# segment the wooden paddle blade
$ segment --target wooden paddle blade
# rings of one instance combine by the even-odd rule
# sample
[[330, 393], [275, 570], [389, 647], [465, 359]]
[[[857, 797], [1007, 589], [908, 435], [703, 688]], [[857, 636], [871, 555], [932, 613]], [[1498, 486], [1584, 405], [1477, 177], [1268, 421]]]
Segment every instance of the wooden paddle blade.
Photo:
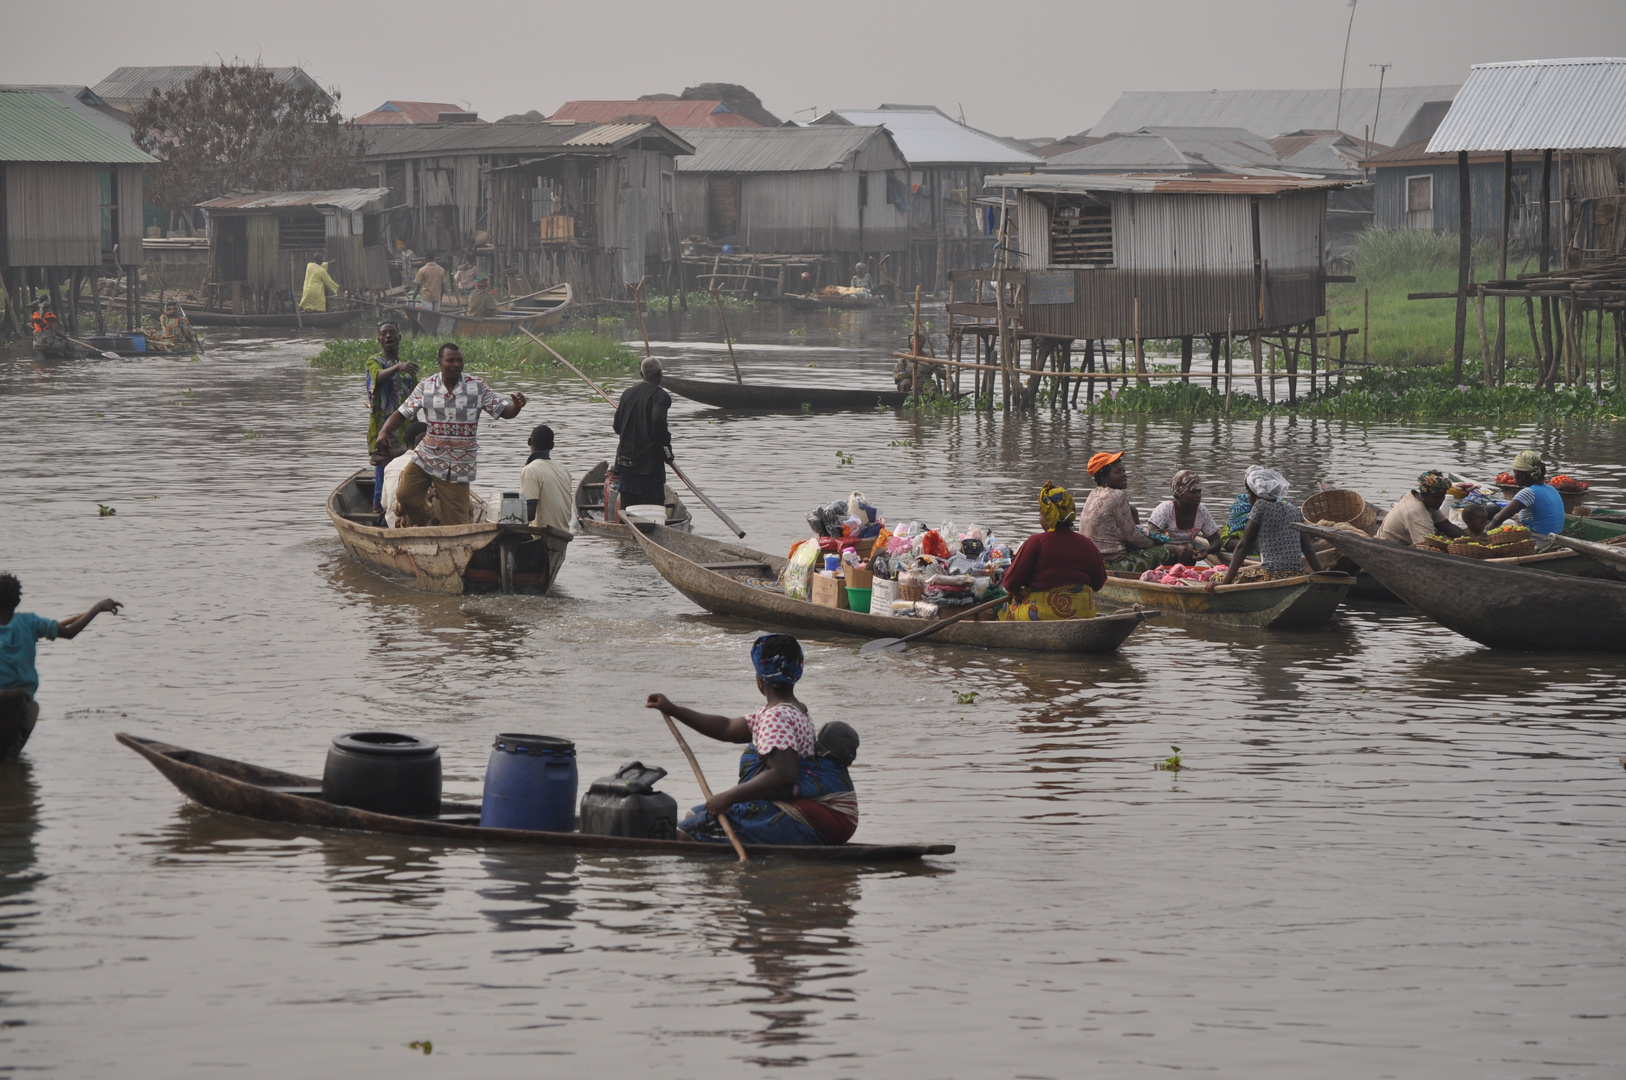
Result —
[[860, 647], [860, 653], [869, 653], [881, 651], [888, 651], [899, 652], [906, 651], [908, 645], [900, 638], [882, 638], [871, 640]]

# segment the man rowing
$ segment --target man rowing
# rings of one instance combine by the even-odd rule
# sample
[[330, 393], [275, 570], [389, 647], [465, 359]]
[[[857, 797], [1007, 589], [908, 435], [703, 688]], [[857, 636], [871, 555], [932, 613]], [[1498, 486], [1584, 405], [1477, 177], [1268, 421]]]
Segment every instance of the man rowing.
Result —
[[[612, 428], [620, 436], [612, 476], [605, 481], [607, 497], [613, 483], [621, 506], [665, 505], [665, 464], [673, 460], [670, 434], [667, 419], [672, 397], [661, 387], [662, 369], [659, 359], [647, 356], [639, 368], [643, 380], [623, 391], [616, 410]], [[611, 499], [606, 497], [606, 521], [616, 521], [616, 512]]]
[[[464, 374], [464, 357], [455, 342], [442, 343], [438, 355], [440, 372], [423, 380], [380, 429], [377, 442], [388, 446], [395, 430], [422, 412], [429, 431], [416, 448], [416, 461], [404, 467], [396, 492], [403, 527], [469, 523], [471, 515], [470, 485], [476, 480], [480, 412], [502, 420], [516, 417], [527, 402], [523, 393], [511, 393], [506, 401], [477, 376]], [[441, 508], [438, 521], [426, 502], [432, 487]]]

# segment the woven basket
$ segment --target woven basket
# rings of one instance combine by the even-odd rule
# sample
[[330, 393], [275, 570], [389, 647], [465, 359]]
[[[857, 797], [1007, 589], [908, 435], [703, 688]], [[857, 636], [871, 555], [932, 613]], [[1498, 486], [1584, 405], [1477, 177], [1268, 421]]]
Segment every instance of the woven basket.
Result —
[[1451, 541], [1437, 538], [1432, 535], [1426, 538], [1417, 546], [1439, 551], [1449, 551], [1451, 546]]
[[907, 585], [899, 581], [896, 587], [895, 600], [916, 602], [923, 599], [924, 587], [920, 585]]
[[1533, 536], [1527, 528], [1517, 531], [1509, 530], [1489, 535], [1481, 542], [1487, 546], [1495, 548], [1520, 544], [1533, 541]]
[[1488, 546], [1473, 540], [1460, 539], [1452, 542], [1448, 550], [1451, 554], [1465, 557], [1481, 559], [1493, 559], [1516, 558], [1536, 554], [1536, 543], [1532, 538], [1518, 543]]
[[1369, 512], [1363, 497], [1355, 491], [1346, 489], [1326, 489], [1308, 497], [1300, 508], [1307, 521], [1349, 522], [1364, 530], [1365, 526], [1360, 519]]

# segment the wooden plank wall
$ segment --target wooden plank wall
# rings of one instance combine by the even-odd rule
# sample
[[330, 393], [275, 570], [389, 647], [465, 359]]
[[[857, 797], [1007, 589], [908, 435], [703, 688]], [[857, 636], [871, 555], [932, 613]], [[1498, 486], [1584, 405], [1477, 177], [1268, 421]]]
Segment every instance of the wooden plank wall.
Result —
[[[8, 266], [68, 267], [94, 265], [101, 262], [101, 231], [98, 175], [101, 167], [96, 165], [14, 162], [6, 164], [5, 213], [7, 232], [5, 250]], [[134, 248], [139, 260], [140, 243]], [[135, 222], [141, 223], [138, 209]]]

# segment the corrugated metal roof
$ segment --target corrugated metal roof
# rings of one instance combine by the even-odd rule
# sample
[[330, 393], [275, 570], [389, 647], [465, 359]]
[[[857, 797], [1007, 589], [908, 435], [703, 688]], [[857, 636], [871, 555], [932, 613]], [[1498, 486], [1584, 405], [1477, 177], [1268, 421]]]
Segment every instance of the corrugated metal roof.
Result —
[[649, 116], [669, 128], [690, 127], [761, 127], [745, 116], [731, 110], [721, 100], [577, 100], [564, 103], [549, 119], [567, 119], [599, 123], [607, 123], [633, 116]]
[[1280, 161], [1267, 139], [1241, 128], [1189, 128], [1151, 127], [1107, 139], [1094, 145], [1050, 158], [1045, 167], [1050, 170], [1069, 172], [1154, 172], [1250, 171], [1280, 169]]
[[367, 125], [388, 124], [417, 124], [438, 122], [441, 113], [461, 113], [465, 111], [462, 105], [434, 102], [389, 100], [377, 108], [355, 118], [355, 123]]
[[[190, 78], [210, 65], [178, 65], [174, 66], [121, 66], [92, 88], [96, 94], [109, 101], [138, 101], [147, 97], [155, 90], [161, 94], [178, 88]], [[326, 95], [326, 91], [301, 68], [293, 66], [267, 68], [278, 84], [301, 83]]]
[[[1377, 152], [1360, 163], [1366, 167], [1428, 166], [1455, 165], [1456, 153], [1428, 153], [1428, 140], [1418, 140], [1398, 147]], [[1502, 161], [1502, 152], [1470, 152], [1469, 159], [1471, 164]], [[1537, 151], [1517, 151], [1513, 154], [1516, 162], [1541, 161], [1541, 153]]]
[[157, 160], [133, 145], [127, 137], [121, 138], [76, 111], [43, 94], [5, 91], [0, 93], [0, 161], [44, 162], [120, 163], [153, 164]]
[[935, 108], [927, 106], [886, 106], [874, 110], [837, 109], [814, 123], [818, 126], [829, 122], [830, 115], [853, 126], [885, 126], [910, 166], [957, 165], [1018, 165], [1037, 164], [1040, 160], [1036, 155], [1019, 150], [990, 134], [961, 124]]
[[16, 91], [41, 94], [83, 116], [116, 137], [126, 140], [131, 140], [132, 130], [129, 116], [106, 104], [89, 87], [73, 85], [41, 84], [0, 84], [0, 91]]
[[[1184, 127], [1240, 127], [1272, 138], [1304, 129], [1332, 129], [1340, 120], [1338, 89], [1316, 90], [1171, 91], [1125, 91], [1088, 134], [1096, 136], [1132, 131], [1151, 126]], [[1383, 87], [1378, 130], [1372, 133], [1373, 141], [1393, 145], [1420, 111], [1430, 102], [1450, 101], [1458, 91], [1456, 85]], [[1378, 111], [1377, 88], [1346, 88], [1342, 97], [1341, 125], [1346, 131], [1359, 136]]]
[[1044, 174], [1003, 174], [986, 177], [984, 183], [985, 188], [1062, 193], [1119, 192], [1173, 194], [1226, 194], [1271, 195], [1294, 191], [1342, 188], [1352, 186], [1353, 181], [1274, 176], [1240, 176], [1224, 175], [1168, 176], [1131, 174], [1074, 175], [1048, 173]]
[[876, 137], [888, 138], [883, 128], [833, 125], [769, 128], [684, 128], [679, 133], [695, 147], [693, 156], [679, 159], [676, 165], [679, 172], [779, 172], [812, 171], [841, 168], [851, 156]]
[[250, 193], [218, 197], [196, 205], [207, 210], [232, 210], [285, 209], [304, 206], [315, 207], [327, 206], [350, 211], [360, 211], [389, 196], [390, 188], [348, 188], [320, 191], [293, 191], [266, 193]]
[[1428, 144], [1428, 152], [1610, 149], [1626, 147], [1626, 58], [1599, 57], [1524, 61], [1475, 65], [1466, 83]]
[[690, 143], [659, 124], [613, 125], [621, 133], [612, 144], [601, 130], [608, 126], [546, 121], [525, 121], [482, 124], [453, 123], [449, 124], [382, 125], [367, 131], [365, 157], [373, 159], [467, 153], [568, 153], [591, 149], [609, 149], [637, 139], [654, 138], [669, 144], [673, 154], [691, 153]]

